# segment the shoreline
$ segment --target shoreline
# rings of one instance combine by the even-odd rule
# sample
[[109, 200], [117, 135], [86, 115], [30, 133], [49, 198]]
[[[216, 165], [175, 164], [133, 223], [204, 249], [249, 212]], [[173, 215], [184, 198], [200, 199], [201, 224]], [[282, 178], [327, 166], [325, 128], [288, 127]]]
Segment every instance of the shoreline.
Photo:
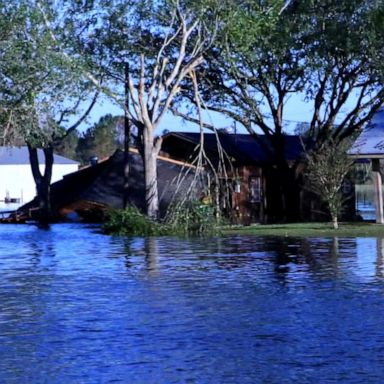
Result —
[[296, 237], [380, 237], [384, 237], [384, 225], [371, 222], [343, 222], [339, 223], [339, 229], [334, 229], [331, 223], [326, 222], [322, 223], [310, 222], [312, 223], [298, 223], [276, 224], [256, 224], [248, 226], [230, 226], [222, 228], [222, 234], [242, 234], [260, 236], [273, 236]]

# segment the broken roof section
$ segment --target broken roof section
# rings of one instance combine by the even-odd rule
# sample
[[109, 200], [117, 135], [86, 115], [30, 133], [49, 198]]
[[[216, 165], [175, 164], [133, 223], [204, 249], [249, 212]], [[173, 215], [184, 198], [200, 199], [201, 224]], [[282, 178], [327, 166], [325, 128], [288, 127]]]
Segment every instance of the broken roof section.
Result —
[[365, 127], [360, 135], [349, 152], [350, 155], [357, 158], [373, 159], [374, 158], [384, 158], [384, 108], [381, 108], [374, 116], [369, 124]]
[[[59, 213], [77, 212], [80, 216], [89, 210], [100, 211], [107, 208], [122, 208], [124, 189], [124, 181], [123, 176], [124, 172], [124, 153], [118, 149], [111, 157], [96, 164], [67, 175], [61, 180], [51, 185], [51, 201], [53, 209]], [[160, 211], [164, 214], [170, 203], [181, 194], [186, 194], [192, 184], [195, 173], [195, 167], [165, 158], [159, 157], [157, 162]], [[129, 204], [144, 209], [145, 205], [145, 191], [143, 165], [141, 157], [133, 148], [130, 152], [129, 197]], [[20, 214], [26, 213], [37, 208], [38, 204], [36, 199], [18, 209]], [[179, 181], [179, 176], [183, 173], [183, 177]], [[185, 173], [188, 168], [191, 172]], [[198, 196], [198, 188], [195, 192]]]

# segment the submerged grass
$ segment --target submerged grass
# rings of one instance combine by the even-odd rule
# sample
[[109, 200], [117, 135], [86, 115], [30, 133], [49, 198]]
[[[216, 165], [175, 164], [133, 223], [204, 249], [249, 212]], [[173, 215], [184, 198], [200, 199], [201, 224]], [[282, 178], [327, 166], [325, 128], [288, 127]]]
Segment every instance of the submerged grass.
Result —
[[256, 224], [248, 226], [220, 226], [214, 214], [214, 210], [208, 209], [197, 204], [193, 204], [182, 209], [174, 209], [174, 215], [170, 217], [173, 219], [163, 222], [159, 222], [151, 220], [134, 207], [127, 208], [126, 210], [114, 210], [109, 212], [107, 219], [102, 228], [105, 233], [115, 235], [155, 236], [170, 235], [193, 235], [204, 236], [223, 234], [230, 234], [264, 236], [311, 237], [384, 237], [384, 225], [371, 222], [344, 222], [340, 224], [338, 229], [334, 229], [332, 223], [300, 223], [278, 224]]
[[152, 220], [145, 215], [136, 207], [130, 207], [123, 209], [112, 210], [107, 213], [106, 219], [102, 227], [102, 231], [107, 234], [122, 236], [184, 236], [207, 236], [219, 233], [219, 225], [213, 208], [193, 202], [182, 207], [173, 207], [172, 214], [168, 215], [167, 220], [159, 221]]
[[384, 225], [367, 222], [361, 222], [357, 223], [340, 223], [339, 229], [335, 230], [331, 223], [301, 223], [279, 224], [260, 224], [248, 226], [226, 227], [222, 229], [222, 234], [242, 234], [262, 236], [279, 236], [302, 237], [317, 237], [321, 236], [342, 237], [384, 237]]

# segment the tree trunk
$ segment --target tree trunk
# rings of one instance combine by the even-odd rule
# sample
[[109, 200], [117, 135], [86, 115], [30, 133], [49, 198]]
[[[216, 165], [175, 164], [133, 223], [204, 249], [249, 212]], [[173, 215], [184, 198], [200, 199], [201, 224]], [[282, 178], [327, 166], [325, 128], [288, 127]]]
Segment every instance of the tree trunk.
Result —
[[337, 230], [339, 226], [338, 225], [338, 219], [337, 215], [332, 215], [332, 219], [333, 227], [336, 231]]
[[129, 184], [130, 162], [129, 155], [130, 133], [129, 110], [129, 64], [125, 62], [125, 97], [124, 120], [124, 171], [123, 198], [123, 209], [127, 209], [129, 198]]
[[284, 210], [283, 214], [285, 221], [290, 222], [296, 222], [300, 220], [300, 183], [295, 173], [295, 167], [290, 168], [287, 164], [283, 167], [282, 188], [282, 193], [284, 201]]
[[46, 223], [51, 222], [53, 218], [50, 195], [50, 186], [52, 174], [53, 162], [53, 147], [51, 146], [43, 149], [44, 155], [45, 167], [44, 174], [41, 173], [39, 166], [38, 152], [37, 148], [33, 148], [32, 146], [28, 144], [28, 148], [31, 168], [36, 187], [36, 189], [39, 211], [38, 209], [37, 220], [41, 223]]
[[271, 140], [273, 155], [275, 162], [274, 167], [271, 168], [267, 187], [269, 191], [267, 197], [268, 216], [268, 221], [275, 222], [295, 222], [300, 220], [300, 183], [296, 176], [295, 165], [290, 167], [286, 159], [285, 151], [286, 141], [284, 135], [275, 135]]
[[147, 215], [151, 218], [155, 219], [158, 217], [159, 207], [158, 197], [157, 180], [157, 158], [156, 154], [152, 152], [153, 153], [146, 153], [145, 158], [145, 195]]
[[36, 188], [39, 206], [38, 217], [39, 222], [48, 222], [51, 220], [52, 216], [52, 211], [50, 195], [50, 186], [43, 177], [40, 182], [36, 184]]
[[143, 148], [143, 161], [144, 165], [145, 187], [145, 194], [146, 212], [148, 216], [153, 219], [157, 219], [159, 215], [158, 183], [157, 182], [157, 158], [161, 145], [161, 139], [156, 139], [155, 141], [151, 131], [147, 129], [144, 133]]
[[287, 164], [279, 163], [265, 171], [266, 181], [266, 192], [267, 206], [266, 213], [268, 222], [296, 222], [300, 220], [300, 181], [296, 178], [294, 168], [289, 168]]

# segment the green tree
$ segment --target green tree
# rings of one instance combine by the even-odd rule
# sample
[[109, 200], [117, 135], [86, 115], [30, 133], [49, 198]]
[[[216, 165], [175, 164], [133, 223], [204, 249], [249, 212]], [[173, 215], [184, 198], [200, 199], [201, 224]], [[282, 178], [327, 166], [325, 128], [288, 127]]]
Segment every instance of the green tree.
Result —
[[98, 156], [99, 158], [103, 158], [112, 155], [117, 148], [121, 149], [123, 145], [122, 140], [122, 133], [124, 130], [124, 122], [122, 116], [113, 116], [109, 114], [100, 118], [99, 122], [90, 127], [79, 139], [77, 150], [77, 157], [84, 165], [88, 162], [91, 156]]
[[384, 1], [373, 2], [366, 0], [333, 2], [325, 0], [319, 2], [308, 2], [307, 7], [301, 10], [303, 22], [309, 26], [303, 35], [304, 46], [308, 54], [306, 61], [308, 79], [305, 89], [307, 100], [313, 104], [313, 112], [310, 124], [310, 135], [320, 143], [325, 142], [330, 138], [336, 142], [354, 134], [361, 129], [364, 124], [368, 122], [384, 102], [383, 71], [383, 43], [384, 33], [381, 26], [384, 20]]
[[347, 176], [352, 170], [355, 162], [349, 157], [347, 153], [351, 146], [352, 139], [348, 138], [337, 142], [331, 139], [322, 143], [317, 149], [306, 152], [306, 184], [307, 188], [320, 197], [321, 200], [326, 204], [329, 211], [334, 228], [338, 230], [338, 218], [342, 212], [344, 203], [351, 196], [346, 196], [342, 191], [343, 183]]
[[[269, 171], [270, 176], [279, 192], [274, 195], [281, 197], [278, 201], [269, 201], [269, 207], [273, 208], [276, 215], [280, 214], [279, 219], [292, 219], [298, 211], [297, 188], [295, 166], [287, 163], [285, 156], [284, 107], [289, 97], [294, 93], [302, 91], [305, 82], [302, 61], [305, 55], [296, 38], [299, 32], [298, 17], [291, 9], [291, 2], [273, 0], [261, 2], [246, 0], [240, 2], [228, 0], [225, 4], [225, 22], [221, 24], [218, 38], [209, 53], [200, 80], [201, 93], [204, 99], [204, 107], [212, 111], [222, 113], [242, 124], [253, 137], [259, 142], [274, 161]], [[260, 130], [268, 138], [267, 145], [258, 139]], [[194, 96], [191, 91], [189, 98], [194, 101]]]
[[[285, 160], [286, 136], [284, 121], [286, 103], [293, 94], [304, 95], [307, 102], [313, 104], [309, 133], [320, 145], [331, 137], [335, 141], [340, 140], [358, 130], [372, 117], [384, 100], [384, 91], [382, 78], [383, 34], [383, 2], [341, 0], [337, 2], [326, 0], [301, 2], [263, 1], [241, 0], [241, 7], [238, 1], [227, 1], [229, 19], [222, 26], [220, 34], [205, 63], [204, 72], [200, 78], [205, 108], [224, 114], [239, 122], [258, 140], [260, 130], [268, 139], [265, 150], [270, 152], [275, 164], [270, 171], [279, 185], [281, 201], [273, 204], [283, 213], [281, 218], [294, 219], [299, 211], [297, 204], [298, 188], [295, 166]], [[191, 91], [190, 99], [194, 99]]]
[[[54, 8], [49, 1], [33, 1], [19, 0], [11, 2], [0, 0], [1, 24], [0, 22], [1, 56], [0, 75], [1, 79], [0, 100], [3, 128], [7, 135], [22, 137], [28, 147], [32, 172], [36, 185], [37, 195], [39, 202], [39, 220], [46, 221], [51, 219], [50, 188], [54, 148], [83, 121], [94, 103], [94, 97], [86, 111], [81, 111], [80, 104], [90, 98], [89, 80], [83, 77], [83, 63], [80, 56], [69, 58], [70, 48], [67, 37], [61, 34], [60, 11]], [[37, 154], [37, 148], [42, 148], [45, 156], [45, 168], [43, 173], [40, 169]], [[75, 119], [73, 124], [67, 123], [69, 118]]]
[[[131, 2], [116, 0], [105, 2], [101, 0], [84, 5], [71, 1], [72, 12], [68, 22], [73, 30], [84, 31], [78, 40], [86, 56], [90, 57], [96, 67], [102, 66], [112, 83], [105, 91], [125, 108], [131, 122], [138, 130], [138, 146], [144, 165], [147, 214], [151, 217], [157, 217], [159, 209], [157, 183], [157, 158], [161, 145], [161, 137], [157, 135], [157, 130], [173, 103], [178, 93], [182, 92], [181, 83], [188, 78], [190, 74], [200, 66], [204, 59], [203, 54], [211, 44], [215, 34], [216, 24], [212, 9], [213, 1], [200, 1], [194, 2], [174, 0]], [[131, 107], [127, 110], [125, 105], [124, 84], [129, 91], [129, 99]], [[126, 76], [127, 63], [130, 73]]]
[[75, 130], [70, 133], [63, 138], [59, 143], [57, 143], [54, 149], [57, 154], [61, 155], [70, 159], [77, 160], [79, 160], [77, 153], [77, 149], [79, 142], [79, 133]]

